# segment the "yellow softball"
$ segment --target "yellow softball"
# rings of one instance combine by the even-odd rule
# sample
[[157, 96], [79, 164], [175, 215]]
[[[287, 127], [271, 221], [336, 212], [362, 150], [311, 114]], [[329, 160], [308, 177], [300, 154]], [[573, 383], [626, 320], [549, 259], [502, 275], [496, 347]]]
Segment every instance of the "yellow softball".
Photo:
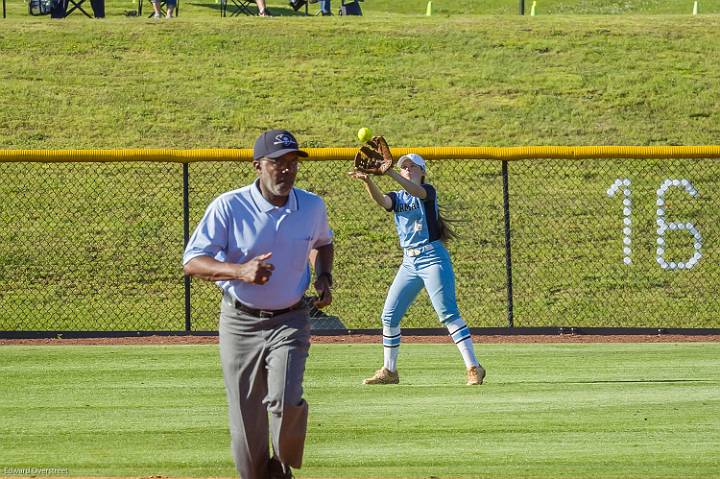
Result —
[[358, 129], [357, 135], [358, 139], [363, 143], [369, 141], [372, 137], [372, 132], [369, 128], [365, 127]]

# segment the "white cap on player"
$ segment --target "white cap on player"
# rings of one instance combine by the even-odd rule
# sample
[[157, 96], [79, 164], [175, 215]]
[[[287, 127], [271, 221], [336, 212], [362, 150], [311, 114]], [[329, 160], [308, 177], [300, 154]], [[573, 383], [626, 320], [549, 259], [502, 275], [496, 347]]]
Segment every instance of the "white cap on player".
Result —
[[408, 153], [410, 154], [402, 155], [398, 160], [396, 165], [399, 169], [407, 158], [408, 159], [418, 166], [422, 168], [423, 172], [427, 171], [426, 167], [426, 163], [424, 159], [420, 155], [413, 153]]

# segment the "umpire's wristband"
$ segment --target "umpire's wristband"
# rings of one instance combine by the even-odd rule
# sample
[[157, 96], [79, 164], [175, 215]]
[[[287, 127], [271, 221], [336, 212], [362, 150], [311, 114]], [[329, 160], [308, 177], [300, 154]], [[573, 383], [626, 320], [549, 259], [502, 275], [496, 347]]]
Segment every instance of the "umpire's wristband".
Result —
[[322, 272], [321, 274], [317, 275], [316, 280], [317, 280], [324, 276], [325, 277], [327, 278], [330, 286], [331, 288], [333, 285], [333, 278], [331, 273], [329, 272]]

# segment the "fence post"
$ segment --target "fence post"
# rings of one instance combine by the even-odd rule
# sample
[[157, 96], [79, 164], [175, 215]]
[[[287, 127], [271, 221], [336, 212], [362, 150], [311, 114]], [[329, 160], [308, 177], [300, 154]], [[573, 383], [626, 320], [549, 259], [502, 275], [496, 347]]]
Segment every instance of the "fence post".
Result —
[[525, 13], [525, 4], [524, 0], [519, 0], [519, 13], [520, 15], [524, 15]]
[[[188, 244], [189, 238], [189, 165], [186, 161], [183, 165], [183, 251]], [[191, 301], [190, 294], [191, 280], [189, 275], [185, 274], [184, 277], [184, 301], [185, 323], [185, 332], [191, 332]]]
[[506, 270], [507, 283], [508, 325], [509, 329], [514, 327], [513, 304], [513, 290], [512, 273], [510, 216], [509, 193], [509, 185], [508, 160], [502, 161], [503, 193], [504, 224], [505, 232], [505, 248]]

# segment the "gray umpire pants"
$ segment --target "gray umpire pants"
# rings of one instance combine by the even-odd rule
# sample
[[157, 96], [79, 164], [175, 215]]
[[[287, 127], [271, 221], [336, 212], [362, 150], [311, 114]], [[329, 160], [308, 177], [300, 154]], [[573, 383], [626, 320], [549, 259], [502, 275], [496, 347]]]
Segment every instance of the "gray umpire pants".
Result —
[[275, 455], [284, 465], [301, 468], [307, 426], [308, 406], [302, 397], [303, 393], [302, 382], [310, 344], [310, 328], [307, 309], [300, 309], [271, 318], [256, 318], [236, 309], [231, 298], [226, 295], [222, 302], [219, 327], [220, 355], [227, 394], [232, 451], [237, 470], [242, 479], [268, 479], [269, 443], [269, 430]]

